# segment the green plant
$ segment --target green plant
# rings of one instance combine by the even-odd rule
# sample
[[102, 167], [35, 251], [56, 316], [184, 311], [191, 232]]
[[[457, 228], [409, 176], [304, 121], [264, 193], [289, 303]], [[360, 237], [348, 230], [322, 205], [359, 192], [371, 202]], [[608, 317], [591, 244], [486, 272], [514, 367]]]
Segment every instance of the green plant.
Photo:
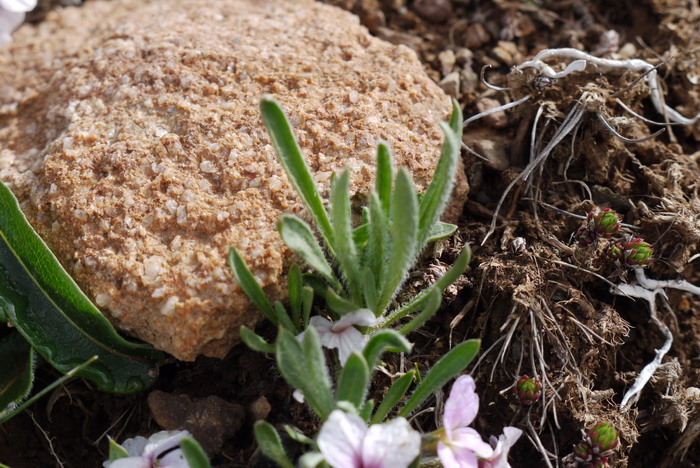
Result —
[[146, 345], [132, 343], [119, 336], [109, 322], [83, 293], [62, 267], [56, 258], [32, 228], [21, 211], [18, 202], [7, 186], [0, 182], [0, 321], [8, 321], [13, 328], [5, 331], [0, 339], [0, 362], [7, 363], [0, 372], [0, 422], [6, 420], [19, 408], [25, 408], [19, 403], [30, 394], [33, 375], [39, 356], [60, 372], [91, 380], [101, 391], [128, 393], [143, 390], [153, 383], [157, 375], [156, 363], [162, 359], [162, 353]]

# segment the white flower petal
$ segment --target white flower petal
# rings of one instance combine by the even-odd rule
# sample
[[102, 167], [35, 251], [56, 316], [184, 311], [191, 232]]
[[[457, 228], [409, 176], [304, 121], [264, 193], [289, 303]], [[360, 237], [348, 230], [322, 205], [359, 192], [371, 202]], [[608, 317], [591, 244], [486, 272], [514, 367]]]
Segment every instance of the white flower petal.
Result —
[[344, 365], [348, 358], [353, 352], [362, 353], [367, 340], [367, 336], [363, 334], [355, 328], [351, 327], [340, 333], [335, 334], [338, 342], [337, 349], [338, 347], [340, 362]]
[[449, 435], [451, 430], [461, 427], [465, 427], [472, 423], [478, 412], [479, 406], [479, 398], [475, 391], [475, 383], [472, 377], [468, 375], [462, 375], [454, 383], [444, 408], [443, 423]]
[[28, 12], [32, 10], [36, 7], [37, 0], [0, 0], [0, 7], [6, 10], [13, 12], [22, 12], [20, 13]]
[[478, 432], [472, 428], [468, 427], [463, 427], [454, 430], [450, 439], [445, 441], [448, 445], [454, 448], [456, 447], [469, 450], [477, 455], [478, 457], [487, 459], [493, 457], [494, 451], [490, 444], [484, 442]]
[[158, 468], [190, 468], [190, 466], [186, 459], [185, 460], [184, 454], [181, 449], [177, 449], [168, 453], [164, 457], [160, 459], [158, 464]]
[[333, 323], [332, 331], [336, 332], [340, 332], [353, 325], [366, 326], [372, 326], [376, 324], [378, 320], [370, 309], [358, 309], [358, 310], [344, 315], [337, 321]]
[[121, 458], [110, 462], [106, 462], [102, 465], [106, 468], [152, 468], [151, 460], [147, 457], [142, 457], [133, 457]]
[[323, 425], [319, 433], [317, 441], [319, 449], [324, 456], [327, 462], [334, 468], [357, 468], [361, 466], [361, 448], [363, 439], [367, 430], [364, 421], [356, 415], [345, 413], [339, 410], [334, 410], [330, 415], [328, 419]]
[[142, 455], [151, 457], [151, 459], [155, 459], [165, 452], [178, 446], [182, 440], [182, 439], [192, 435], [187, 431], [161, 431], [150, 436], [147, 444], [144, 448]]
[[390, 422], [379, 425], [372, 425], [368, 430], [362, 445], [362, 466], [376, 468], [405, 468], [419, 455], [420, 451], [421, 438], [419, 433], [411, 428], [407, 420], [403, 418], [396, 418]]
[[508, 454], [510, 449], [518, 440], [522, 434], [522, 430], [514, 427], [504, 427], [503, 431], [504, 433], [497, 439], [494, 437], [491, 438], [491, 444], [494, 449], [493, 456], [487, 459], [479, 461], [479, 468], [510, 468], [508, 461]]
[[138, 456], [142, 455], [145, 448], [148, 442], [147, 438], [140, 436], [135, 437], [127, 439], [120, 445], [125, 449], [129, 455], [134, 456]]

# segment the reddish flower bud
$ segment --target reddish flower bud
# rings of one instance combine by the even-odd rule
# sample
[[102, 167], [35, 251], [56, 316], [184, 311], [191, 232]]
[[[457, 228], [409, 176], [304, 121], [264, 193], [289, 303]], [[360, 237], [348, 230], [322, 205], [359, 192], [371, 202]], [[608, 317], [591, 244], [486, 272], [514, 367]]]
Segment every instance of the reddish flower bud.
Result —
[[592, 212], [588, 212], [588, 217], [590, 228], [596, 235], [605, 238], [611, 237], [619, 232], [621, 227], [621, 222], [617, 213], [608, 207], [594, 215]]
[[654, 251], [650, 244], [639, 238], [635, 238], [623, 244], [622, 249], [621, 261], [629, 266], [633, 266], [644, 267], [652, 263]]
[[593, 429], [592, 429], [587, 432], [588, 440], [593, 450], [597, 454], [613, 451], [618, 446], [619, 440], [618, 434], [613, 425], [607, 422], [597, 424]]
[[536, 378], [531, 378], [524, 374], [517, 382], [514, 388], [514, 391], [521, 403], [525, 405], [531, 405], [537, 401], [541, 394], [541, 382]]

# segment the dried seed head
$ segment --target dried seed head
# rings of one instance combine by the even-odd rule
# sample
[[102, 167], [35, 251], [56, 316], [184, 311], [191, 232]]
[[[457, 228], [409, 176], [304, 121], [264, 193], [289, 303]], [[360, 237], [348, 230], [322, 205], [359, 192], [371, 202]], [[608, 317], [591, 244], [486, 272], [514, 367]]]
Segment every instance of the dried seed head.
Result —
[[523, 375], [518, 380], [514, 388], [514, 391], [522, 405], [531, 405], [537, 401], [541, 394], [541, 382], [536, 378], [531, 378], [527, 375]]

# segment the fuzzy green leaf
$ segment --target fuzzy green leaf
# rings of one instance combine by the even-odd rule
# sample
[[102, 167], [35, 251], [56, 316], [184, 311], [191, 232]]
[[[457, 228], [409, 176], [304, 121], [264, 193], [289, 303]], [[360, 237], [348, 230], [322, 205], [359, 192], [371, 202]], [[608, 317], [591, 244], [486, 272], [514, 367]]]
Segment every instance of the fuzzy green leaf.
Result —
[[314, 298], [314, 289], [308, 286], [304, 286], [302, 293], [302, 329], [306, 329], [308, 326]]
[[382, 423], [389, 413], [405, 395], [409, 388], [415, 377], [416, 371], [412, 370], [402, 376], [394, 382], [379, 406], [371, 420], [371, 424], [377, 424]]
[[359, 273], [357, 252], [355, 243], [352, 236], [351, 213], [351, 206], [349, 196], [349, 184], [350, 178], [348, 170], [344, 170], [336, 179], [331, 190], [331, 216], [335, 237], [334, 249], [335, 255], [346, 282], [350, 295], [355, 301], [359, 301], [361, 297], [360, 285], [361, 281]]
[[334, 233], [320, 197], [287, 118], [279, 103], [272, 96], [264, 96], [261, 100], [260, 105], [263, 122], [267, 129], [281, 164], [285, 170], [290, 181], [306, 207], [329, 247], [333, 245]]
[[403, 336], [395, 330], [388, 329], [384, 329], [376, 332], [371, 336], [364, 348], [363, 354], [370, 369], [373, 369], [376, 365], [383, 352], [387, 351], [396, 352], [410, 352], [412, 348], [411, 343]]
[[406, 335], [422, 326], [426, 322], [438, 311], [442, 301], [442, 290], [435, 288], [430, 288], [431, 290], [427, 297], [427, 298], [423, 307], [423, 311], [415, 317], [408, 323], [402, 327], [399, 331], [401, 334]]
[[363, 356], [353, 352], [348, 358], [341, 371], [338, 383], [336, 398], [339, 401], [347, 401], [353, 404], [357, 409], [361, 408], [365, 398], [370, 377], [370, 370]]
[[328, 288], [326, 292], [325, 297], [326, 303], [329, 309], [334, 312], [340, 316], [353, 312], [361, 308], [361, 304], [356, 304], [343, 298], [336, 293], [332, 288]]
[[211, 465], [205, 452], [201, 445], [194, 439], [190, 437], [184, 437], [180, 443], [180, 447], [190, 468], [211, 468]]
[[278, 230], [282, 238], [287, 246], [303, 258], [305, 262], [319, 274], [325, 278], [335, 288], [341, 288], [334, 275], [331, 267], [326, 259], [322, 249], [313, 234], [310, 227], [304, 221], [293, 215], [283, 214], [278, 221]]
[[284, 425], [285, 431], [290, 438], [296, 442], [308, 445], [314, 445], [314, 440], [308, 437], [295, 428], [289, 425]]
[[56, 258], [28, 223], [15, 198], [4, 183], [0, 183], [0, 297], [4, 298], [0, 308], [34, 349], [56, 369], [65, 373], [97, 354], [100, 362], [87, 368], [81, 368], [79, 376], [95, 383], [100, 391], [130, 393], [143, 390], [153, 383], [157, 374], [156, 364], [164, 355], [150, 346], [132, 343], [119, 336], [113, 327], [65, 271]]
[[460, 344], [451, 350], [436, 363], [422, 380], [414, 392], [406, 403], [398, 413], [398, 416], [407, 417], [422, 403], [431, 395], [448, 382], [452, 378], [464, 370], [471, 362], [479, 351], [480, 341], [476, 339], [471, 339]]
[[32, 388], [36, 363], [36, 354], [29, 344], [17, 331], [14, 330], [0, 339], [0, 362], [4, 363], [0, 367], [0, 417], [18, 406], [29, 394]]
[[300, 332], [305, 328], [301, 323], [303, 284], [303, 279], [301, 271], [298, 265], [294, 264], [290, 269], [288, 275], [288, 291], [292, 321], [295, 327], [295, 332]]
[[252, 330], [244, 326], [240, 326], [240, 337], [244, 344], [245, 344], [251, 349], [257, 352], [275, 354], [275, 346], [269, 343], [263, 338]]
[[229, 266], [235, 278], [243, 291], [263, 315], [271, 322], [275, 325], [279, 325], [275, 310], [262, 289], [242, 258], [235, 247], [231, 246], [228, 257]]
[[437, 222], [439, 223], [434, 224], [429, 233], [427, 238], [426, 243], [430, 243], [448, 237], [454, 233], [457, 229], [457, 225], [441, 222]]
[[257, 421], [254, 426], [254, 435], [260, 449], [263, 454], [283, 468], [294, 468], [293, 464], [288, 458], [282, 445], [281, 440], [275, 428], [270, 424], [264, 421]]
[[410, 175], [405, 168], [401, 168], [397, 174], [395, 186], [392, 196], [391, 209], [391, 242], [389, 258], [385, 276], [381, 278], [382, 288], [376, 312], [383, 311], [388, 305], [398, 290], [408, 271], [413, 264], [417, 253], [418, 209], [416, 194]]
[[379, 198], [383, 210], [386, 217], [389, 216], [390, 210], [392, 187], [392, 182], [393, 174], [391, 153], [387, 142], [381, 140], [377, 146], [376, 167], [376, 178], [375, 191]]
[[461, 142], [462, 138], [463, 128], [463, 116], [459, 102], [453, 98], [452, 101], [452, 112], [450, 120], [449, 125], [451, 129], [455, 135], [458, 142]]
[[371, 399], [366, 401], [362, 406], [359, 411], [359, 416], [367, 423], [369, 422], [375, 403], [373, 399]]

